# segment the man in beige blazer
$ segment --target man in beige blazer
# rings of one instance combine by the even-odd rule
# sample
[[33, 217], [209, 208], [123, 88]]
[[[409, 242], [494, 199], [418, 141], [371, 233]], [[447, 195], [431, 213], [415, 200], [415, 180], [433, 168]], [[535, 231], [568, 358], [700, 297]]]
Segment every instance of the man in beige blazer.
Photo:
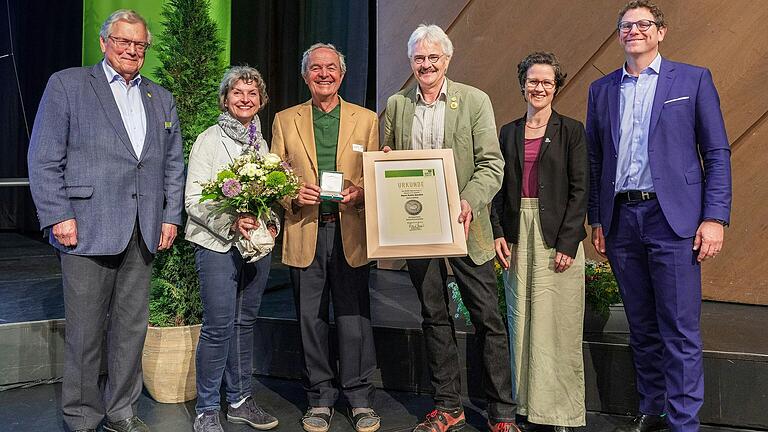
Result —
[[[436, 25], [421, 25], [412, 34], [408, 43], [408, 55], [416, 84], [388, 98], [385, 117], [384, 150], [401, 150], [449, 148], [453, 150], [461, 201], [461, 211], [458, 222], [463, 224], [467, 239], [468, 257], [448, 258], [480, 343], [484, 367], [483, 386], [488, 402], [489, 429], [494, 432], [507, 432], [518, 429], [514, 422], [516, 407], [512, 399], [511, 378], [507, 334], [497, 303], [498, 298], [494, 268], [494, 247], [488, 207], [501, 185], [504, 164], [500, 150], [491, 102], [488, 96], [476, 88], [449, 80], [444, 76], [453, 53], [452, 43], [443, 30]], [[444, 432], [460, 428], [466, 423], [461, 401], [460, 364], [451, 315], [448, 309], [450, 301], [446, 283], [447, 271], [444, 259], [407, 259], [408, 269], [422, 306], [423, 329], [436, 407], [413, 432]]]
[[[380, 419], [372, 409], [374, 389], [371, 379], [376, 366], [376, 359], [371, 326], [368, 284], [369, 274], [366, 245], [362, 161], [362, 152], [378, 150], [378, 123], [376, 114], [362, 107], [343, 101], [337, 94], [346, 70], [344, 56], [331, 44], [315, 44], [304, 53], [301, 66], [302, 74], [312, 96], [311, 100], [277, 113], [274, 120], [271, 151], [290, 163], [303, 183], [298, 198], [282, 202], [286, 210], [282, 254], [284, 263], [290, 268], [303, 351], [303, 377], [310, 407], [302, 419], [302, 427], [309, 432], [325, 432], [329, 429], [335, 403], [339, 394], [333, 383], [336, 376], [334, 364], [329, 357], [329, 304], [332, 299], [338, 339], [340, 388], [351, 408], [350, 413], [354, 427], [359, 432], [374, 432], [380, 427]], [[343, 172], [343, 198], [338, 201], [323, 200], [320, 195], [319, 178], [323, 171]]]

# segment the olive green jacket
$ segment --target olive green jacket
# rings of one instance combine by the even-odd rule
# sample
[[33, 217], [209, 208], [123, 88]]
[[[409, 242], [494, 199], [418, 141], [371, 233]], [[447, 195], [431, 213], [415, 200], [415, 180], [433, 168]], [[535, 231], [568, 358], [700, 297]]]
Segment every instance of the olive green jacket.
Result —
[[[448, 80], [445, 120], [444, 147], [453, 149], [460, 195], [461, 199], [467, 201], [472, 208], [473, 216], [467, 241], [468, 255], [476, 265], [487, 262], [495, 256], [492, 230], [489, 217], [489, 204], [500, 189], [503, 176], [504, 163], [500, 149], [492, 106], [489, 97], [483, 92], [473, 87]], [[385, 114], [385, 125], [383, 146], [388, 146], [394, 150], [408, 150], [412, 148], [411, 135], [417, 97], [416, 84], [395, 94], [388, 99]]]

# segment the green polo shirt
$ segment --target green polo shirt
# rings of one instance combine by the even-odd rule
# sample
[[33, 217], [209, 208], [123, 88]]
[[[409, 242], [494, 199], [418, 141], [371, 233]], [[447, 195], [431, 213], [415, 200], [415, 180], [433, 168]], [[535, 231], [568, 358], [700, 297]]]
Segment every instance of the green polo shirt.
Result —
[[[313, 105], [312, 108], [315, 143], [319, 174], [323, 171], [336, 171], [336, 160], [337, 146], [339, 134], [340, 116], [340, 103], [334, 109], [326, 113]], [[321, 213], [334, 213], [338, 212], [338, 203], [331, 201], [323, 201], [320, 205], [320, 209]]]

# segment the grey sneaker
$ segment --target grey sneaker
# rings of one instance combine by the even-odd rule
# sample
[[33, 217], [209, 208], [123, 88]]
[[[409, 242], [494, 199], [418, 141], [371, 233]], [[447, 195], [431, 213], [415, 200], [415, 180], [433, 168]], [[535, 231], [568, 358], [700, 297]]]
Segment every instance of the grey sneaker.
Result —
[[119, 421], [115, 422], [108, 421], [104, 424], [103, 429], [108, 432], [149, 432], [150, 430], [148, 426], [140, 419], [136, 416]]
[[219, 412], [215, 410], [207, 411], [201, 416], [196, 417], [194, 422], [193, 427], [194, 432], [223, 432], [223, 429], [220, 423], [219, 416]]
[[245, 424], [257, 430], [268, 430], [278, 426], [278, 420], [273, 416], [265, 411], [253, 401], [253, 398], [249, 397], [237, 408], [229, 407], [227, 413], [227, 420], [232, 423], [241, 424]]

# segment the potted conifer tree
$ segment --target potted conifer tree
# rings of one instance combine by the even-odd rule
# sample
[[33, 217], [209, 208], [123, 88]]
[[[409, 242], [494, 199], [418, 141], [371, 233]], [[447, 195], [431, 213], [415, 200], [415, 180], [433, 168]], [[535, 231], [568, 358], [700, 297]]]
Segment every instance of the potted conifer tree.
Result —
[[[144, 384], [151, 396], [159, 402], [176, 403], [194, 399], [196, 395], [194, 357], [199, 336], [202, 311], [193, 246], [183, 238], [181, 229], [172, 248], [157, 255], [154, 262], [150, 296], [150, 320], [143, 356]], [[218, 115], [218, 84], [225, 67], [221, 55], [224, 46], [217, 36], [217, 26], [211, 17], [208, 0], [167, 0], [162, 11], [164, 28], [153, 47], [157, 50], [161, 65], [154, 71], [160, 84], [174, 94], [181, 126], [185, 161], [198, 134], [214, 123]]]

